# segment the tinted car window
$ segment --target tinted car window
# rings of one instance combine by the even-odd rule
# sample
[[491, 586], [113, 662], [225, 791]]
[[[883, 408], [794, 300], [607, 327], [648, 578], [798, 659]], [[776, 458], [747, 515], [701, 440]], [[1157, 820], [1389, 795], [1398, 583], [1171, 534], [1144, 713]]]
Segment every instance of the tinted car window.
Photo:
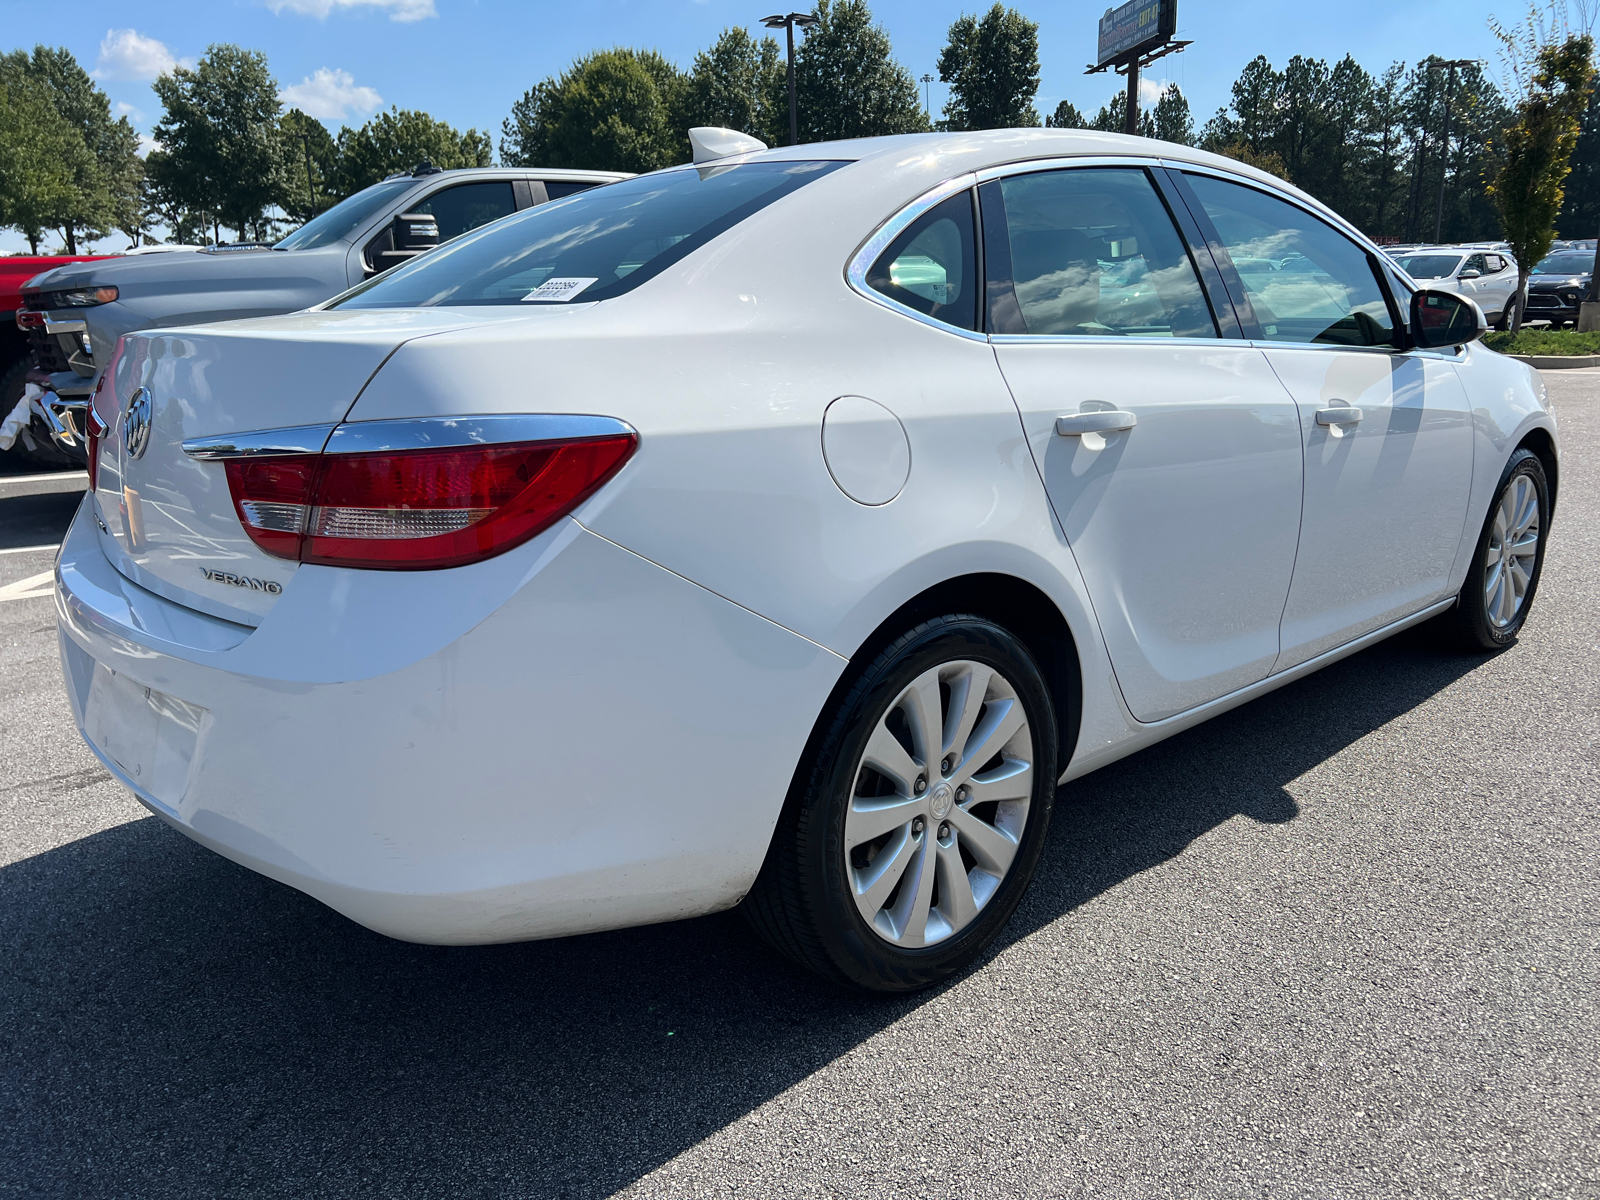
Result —
[[433, 214], [439, 227], [439, 240], [443, 242], [517, 211], [511, 181], [493, 181], [462, 184], [434, 194], [425, 201], [409, 207], [408, 212]]
[[[1086, 168], [1008, 176], [1000, 181], [1012, 287], [1026, 333], [1044, 335], [1217, 337], [1217, 330], [1193, 264], [1170, 216], [1146, 173], [1138, 168]], [[993, 228], [987, 209], [993, 189], [986, 191], [985, 228]]]
[[875, 290], [918, 311], [960, 328], [976, 330], [978, 318], [975, 242], [973, 204], [970, 193], [965, 191], [944, 201], [919, 218], [890, 245], [868, 271], [868, 284]]
[[303, 250], [317, 248], [339, 241], [357, 230], [382, 208], [416, 185], [416, 180], [408, 178], [378, 183], [344, 200], [276, 243], [275, 250]]
[[338, 307], [369, 308], [544, 303], [609, 299], [632, 289], [775, 200], [846, 164], [837, 161], [747, 163], [671, 170], [625, 180], [526, 210], [483, 229], [473, 231], [375, 279], [348, 294]]
[[547, 197], [552, 200], [563, 198], [589, 189], [598, 185], [587, 182], [561, 181], [545, 181], [544, 185], [546, 190]]
[[1192, 175], [1187, 178], [1235, 264], [1265, 339], [1274, 341], [1350, 345], [1393, 344], [1395, 332], [1389, 308], [1369, 257], [1362, 248], [1324, 222], [1293, 205], [1252, 188], [1208, 176]]
[[1432, 254], [1416, 255], [1398, 255], [1395, 260], [1402, 269], [1414, 279], [1425, 280], [1453, 277], [1462, 260], [1460, 255], [1446, 255]]

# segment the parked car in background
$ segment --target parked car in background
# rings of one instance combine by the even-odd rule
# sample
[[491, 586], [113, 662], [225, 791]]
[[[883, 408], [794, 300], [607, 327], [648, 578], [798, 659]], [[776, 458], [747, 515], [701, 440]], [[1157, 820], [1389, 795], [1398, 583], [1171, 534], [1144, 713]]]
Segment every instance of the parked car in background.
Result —
[[24, 292], [21, 321], [26, 327], [36, 368], [47, 373], [73, 435], [68, 451], [82, 461], [85, 444], [84, 413], [96, 380], [119, 336], [136, 330], [290, 312], [315, 305], [359, 282], [488, 222], [598, 185], [629, 177], [621, 172], [495, 168], [445, 171], [422, 163], [412, 172], [392, 176], [344, 200], [275, 244], [223, 244], [202, 250], [131, 256], [61, 266], [32, 280]]
[[[35, 276], [61, 266], [97, 260], [104, 256], [18, 256], [0, 256], [0, 421], [12, 412], [24, 393], [25, 377], [31, 366], [30, 346], [27, 332], [16, 320], [23, 306], [23, 286]], [[14, 448], [14, 452], [44, 464], [58, 464], [75, 460], [66, 448], [58, 446], [44, 417], [37, 415]], [[43, 324], [43, 316], [36, 319]]]
[[1277, 177], [1206, 151], [1089, 131], [1009, 128], [773, 148], [717, 130], [724, 154], [510, 216], [309, 311], [263, 319], [126, 334], [95, 398], [94, 481], [57, 558], [57, 614], [70, 708], [90, 748], [150, 810], [194, 840], [400, 939], [459, 944], [543, 938], [688, 917], [742, 904], [773, 945], [831, 980], [891, 992], [924, 987], [974, 962], [1009, 920], [1041, 859], [1057, 787], [1429, 618], [1474, 653], [1510, 645], [1532, 606], [1558, 488], [1556, 430], [1537, 371], [1478, 345], [1484, 314], [1466, 295], [1416, 287], [1346, 220]]
[[1507, 326], [1518, 285], [1518, 266], [1508, 250], [1453, 246], [1437, 246], [1390, 253], [1390, 257], [1413, 279], [1431, 288], [1469, 296], [1483, 309], [1490, 323], [1501, 329]]
[[1553, 328], [1559, 329], [1568, 323], [1576, 324], [1583, 300], [1588, 296], [1596, 256], [1593, 249], [1568, 248], [1549, 254], [1533, 267], [1529, 281], [1525, 320], [1548, 320]]

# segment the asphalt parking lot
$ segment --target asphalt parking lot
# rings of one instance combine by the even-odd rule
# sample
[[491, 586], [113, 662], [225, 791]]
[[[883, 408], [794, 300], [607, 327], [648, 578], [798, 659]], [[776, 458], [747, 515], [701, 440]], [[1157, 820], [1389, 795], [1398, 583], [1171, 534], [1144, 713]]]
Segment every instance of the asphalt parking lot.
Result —
[[1424, 629], [1410, 632], [1063, 790], [1040, 876], [994, 957], [962, 979], [918, 997], [888, 1001], [841, 993], [792, 970], [746, 931], [737, 913], [613, 934], [503, 947], [438, 949], [389, 941], [194, 845], [144, 813], [78, 741], [58, 680], [49, 550], [76, 499], [65, 480], [29, 496], [0, 478], [0, 1197], [1040, 1196], [1045, 1197], [1592, 1197], [1600, 1194], [1600, 816], [1600, 371], [1547, 373], [1564, 435], [1562, 491], [1536, 612], [1519, 644], [1493, 659], [1445, 654]]

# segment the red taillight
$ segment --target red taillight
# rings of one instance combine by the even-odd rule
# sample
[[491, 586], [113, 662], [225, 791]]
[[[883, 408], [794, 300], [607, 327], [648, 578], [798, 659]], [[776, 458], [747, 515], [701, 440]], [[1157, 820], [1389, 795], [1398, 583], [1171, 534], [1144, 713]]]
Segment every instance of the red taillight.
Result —
[[268, 553], [309, 563], [370, 568], [413, 569], [457, 566], [491, 557], [528, 540], [568, 513], [616, 473], [638, 445], [632, 434], [576, 440], [363, 453], [228, 459], [226, 466], [230, 490], [241, 521], [255, 543]]

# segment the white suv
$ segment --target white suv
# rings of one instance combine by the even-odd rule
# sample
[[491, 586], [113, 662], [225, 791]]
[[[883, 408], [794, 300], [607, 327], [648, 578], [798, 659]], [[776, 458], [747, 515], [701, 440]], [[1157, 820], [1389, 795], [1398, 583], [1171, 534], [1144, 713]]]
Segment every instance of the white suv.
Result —
[[1432, 289], [1450, 291], [1469, 296], [1480, 306], [1491, 323], [1503, 327], [1509, 317], [1512, 300], [1517, 291], [1518, 269], [1513, 256], [1502, 250], [1487, 250], [1470, 247], [1430, 247], [1390, 254], [1394, 262], [1413, 279]]

